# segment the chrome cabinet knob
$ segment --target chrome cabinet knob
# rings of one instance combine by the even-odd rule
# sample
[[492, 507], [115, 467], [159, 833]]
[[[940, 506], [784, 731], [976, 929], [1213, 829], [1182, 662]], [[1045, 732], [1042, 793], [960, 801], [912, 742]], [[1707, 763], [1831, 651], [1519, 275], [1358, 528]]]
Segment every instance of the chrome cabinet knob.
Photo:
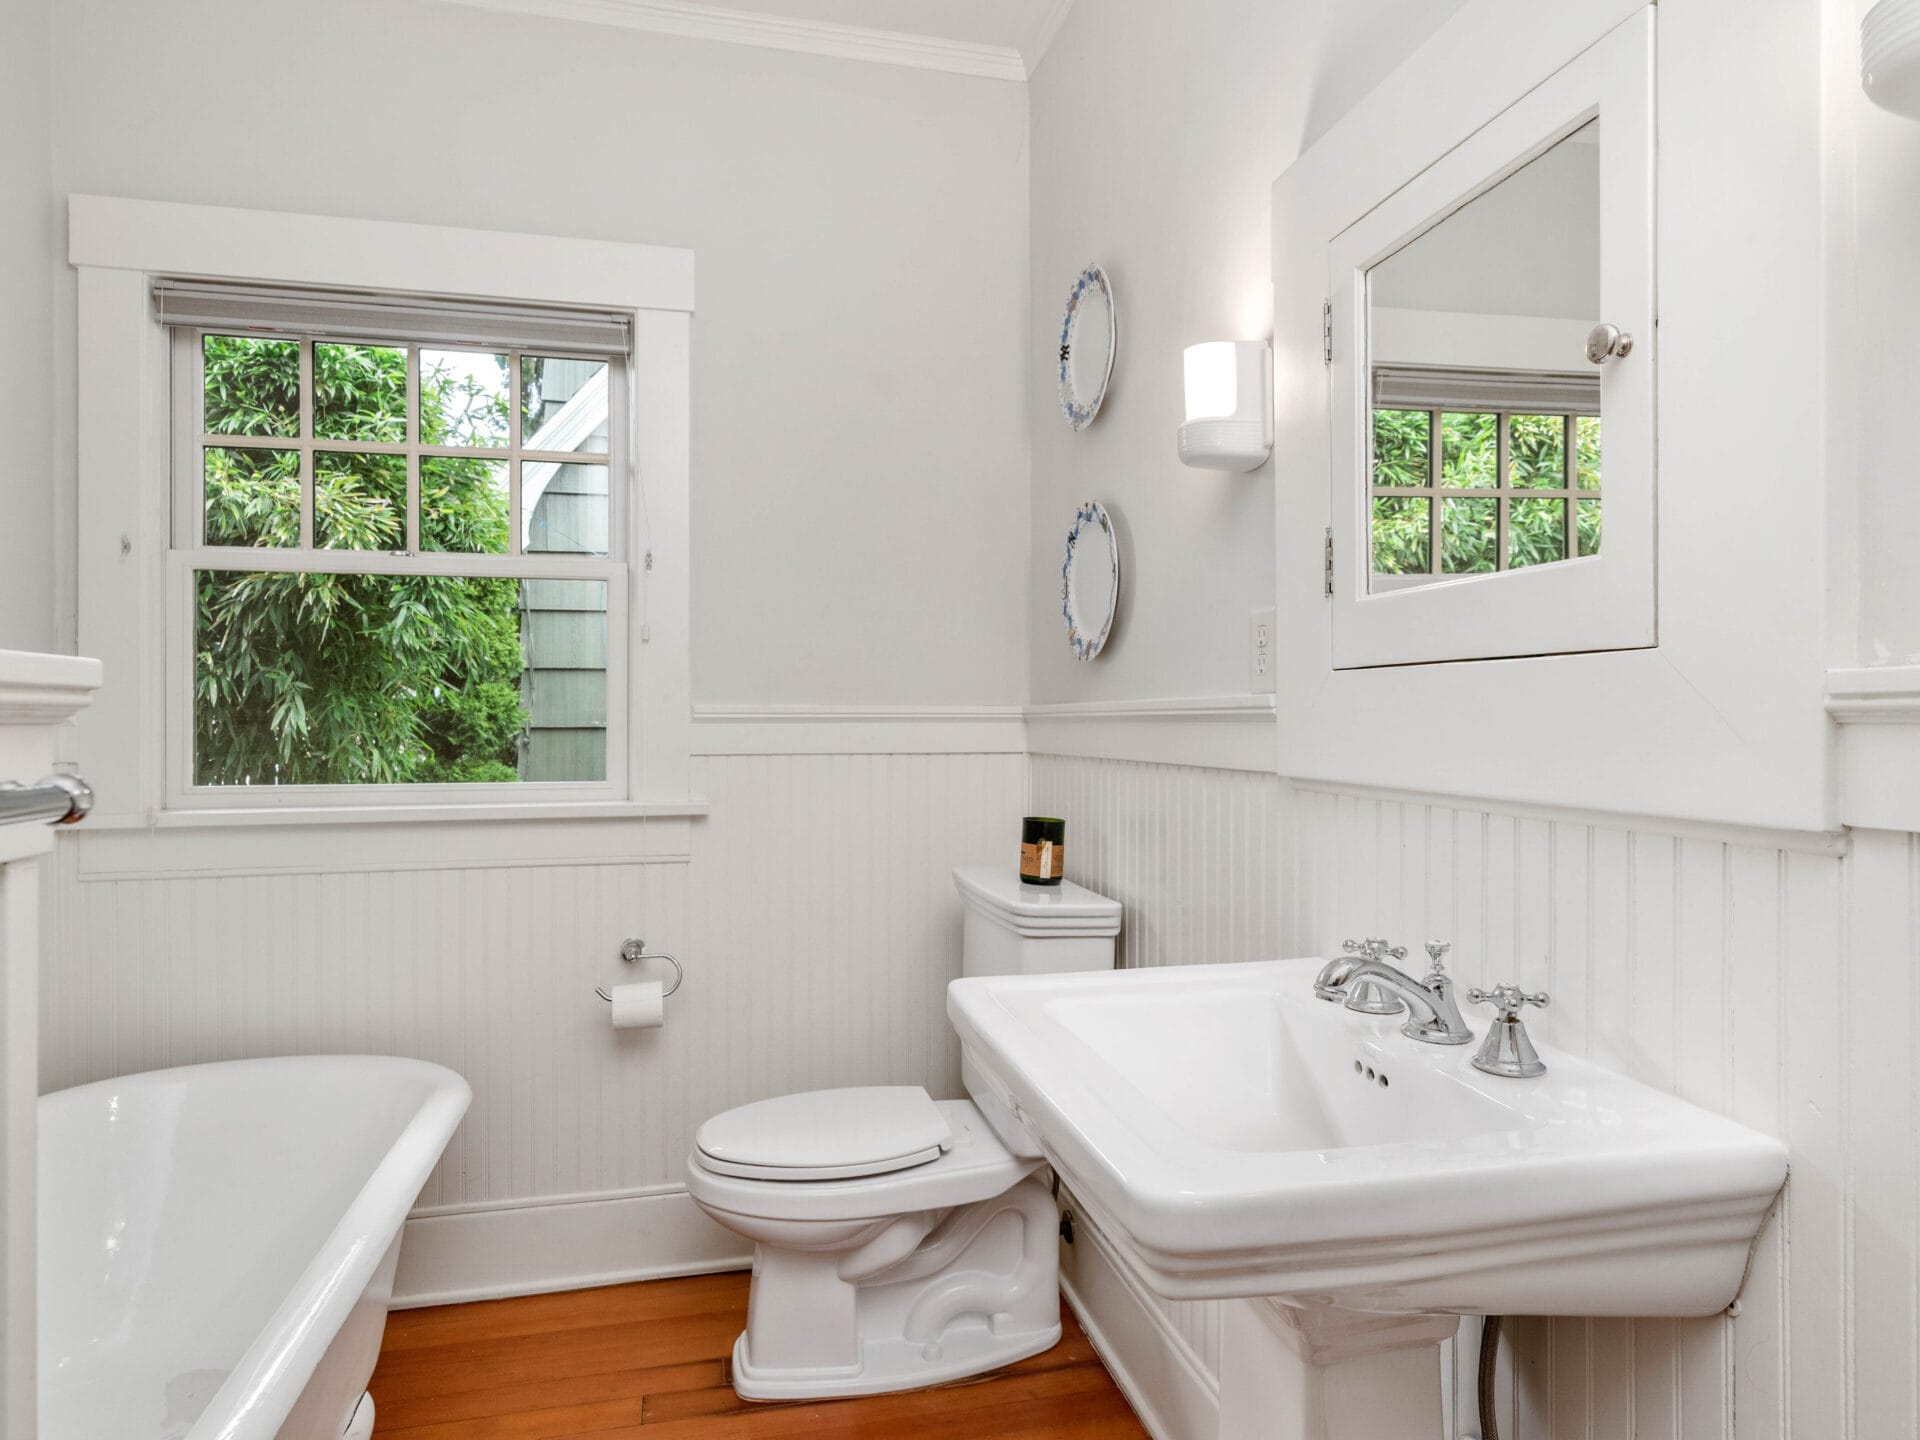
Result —
[[1595, 365], [1603, 365], [1611, 358], [1625, 358], [1632, 350], [1634, 343], [1633, 337], [1612, 324], [1602, 323], [1596, 325], [1590, 330], [1585, 343], [1586, 358]]
[[1547, 1067], [1538, 1054], [1520, 1017], [1521, 1010], [1528, 1005], [1544, 1008], [1550, 1005], [1550, 997], [1544, 992], [1529, 994], [1513, 984], [1500, 984], [1491, 990], [1469, 989], [1466, 997], [1474, 1004], [1491, 1003], [1497, 1008], [1497, 1015], [1472, 1063], [1480, 1071], [1505, 1078], [1531, 1078], [1545, 1073]]

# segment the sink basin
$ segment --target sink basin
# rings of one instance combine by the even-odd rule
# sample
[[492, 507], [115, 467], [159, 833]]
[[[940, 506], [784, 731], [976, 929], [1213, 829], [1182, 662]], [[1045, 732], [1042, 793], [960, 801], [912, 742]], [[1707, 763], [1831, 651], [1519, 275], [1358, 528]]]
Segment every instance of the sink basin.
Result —
[[1399, 1034], [1400, 1017], [1368, 1017], [1312, 996], [1319, 959], [1084, 974], [960, 979], [949, 988], [948, 1011], [962, 1041], [966, 1086], [1003, 1140], [1022, 1153], [1044, 1155], [1152, 1287], [1169, 1298], [1275, 1297], [1300, 1308], [1334, 1307], [1388, 1314], [1706, 1315], [1725, 1307], [1738, 1291], [1752, 1242], [1786, 1175], [1786, 1151], [1776, 1140], [1573, 1056], [1541, 1046], [1548, 1074], [1530, 1081], [1495, 1078], [1471, 1068], [1474, 1046], [1432, 1047]]

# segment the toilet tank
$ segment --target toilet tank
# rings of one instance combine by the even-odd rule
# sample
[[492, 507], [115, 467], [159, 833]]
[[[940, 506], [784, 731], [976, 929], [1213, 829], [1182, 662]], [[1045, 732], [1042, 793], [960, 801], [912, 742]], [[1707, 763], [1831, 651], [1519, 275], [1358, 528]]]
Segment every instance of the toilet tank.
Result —
[[978, 865], [957, 867], [952, 874], [963, 905], [963, 975], [972, 976], [1102, 970], [1114, 967], [1114, 938], [1120, 926], [1121, 904], [1068, 881], [1049, 887], [1025, 885], [1011, 866]]

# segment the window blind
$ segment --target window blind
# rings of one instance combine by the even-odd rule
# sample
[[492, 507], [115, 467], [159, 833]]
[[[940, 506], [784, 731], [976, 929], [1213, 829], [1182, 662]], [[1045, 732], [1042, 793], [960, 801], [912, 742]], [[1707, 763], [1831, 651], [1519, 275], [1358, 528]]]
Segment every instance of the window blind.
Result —
[[1436, 410], [1475, 413], [1599, 414], [1602, 405], [1599, 373], [1488, 370], [1427, 366], [1382, 365], [1374, 367], [1372, 404], [1375, 408]]
[[222, 331], [548, 351], [564, 354], [626, 357], [631, 350], [631, 318], [622, 312], [522, 305], [385, 293], [262, 287], [214, 281], [159, 279], [153, 285], [155, 312], [162, 324]]

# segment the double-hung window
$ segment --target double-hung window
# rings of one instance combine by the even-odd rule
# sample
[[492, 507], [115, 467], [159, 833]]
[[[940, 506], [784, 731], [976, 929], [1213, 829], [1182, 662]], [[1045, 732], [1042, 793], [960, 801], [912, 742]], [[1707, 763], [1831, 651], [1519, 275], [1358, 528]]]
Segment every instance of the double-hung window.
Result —
[[599, 799], [626, 795], [631, 467], [628, 316], [610, 313], [165, 280], [154, 284], [155, 309], [170, 335], [172, 386], [170, 620], [184, 665], [170, 678], [169, 789], [176, 803], [305, 805], [397, 799]]

